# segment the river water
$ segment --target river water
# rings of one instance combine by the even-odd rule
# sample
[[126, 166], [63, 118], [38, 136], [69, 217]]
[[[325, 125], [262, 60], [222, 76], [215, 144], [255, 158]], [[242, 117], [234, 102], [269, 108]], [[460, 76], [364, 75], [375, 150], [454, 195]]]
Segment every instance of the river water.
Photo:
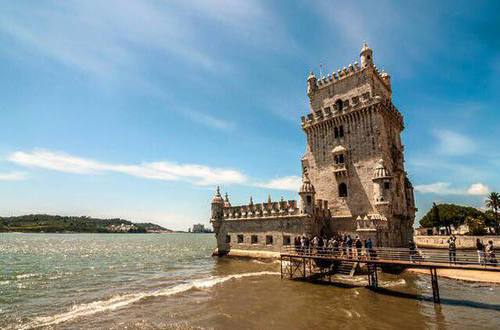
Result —
[[280, 279], [280, 263], [210, 257], [215, 241], [213, 235], [199, 234], [0, 234], [0, 329], [28, 329], [35, 328], [68, 329], [188, 329], [196, 328], [221, 329], [308, 329], [312, 328], [393, 329], [500, 329], [500, 286], [440, 279], [441, 305], [436, 307], [429, 299], [432, 294], [430, 280], [426, 275], [408, 274], [401, 276], [383, 274], [379, 278], [379, 283], [384, 289], [384, 293], [375, 293], [365, 287], [366, 277], [342, 278], [339, 285], [320, 285]]

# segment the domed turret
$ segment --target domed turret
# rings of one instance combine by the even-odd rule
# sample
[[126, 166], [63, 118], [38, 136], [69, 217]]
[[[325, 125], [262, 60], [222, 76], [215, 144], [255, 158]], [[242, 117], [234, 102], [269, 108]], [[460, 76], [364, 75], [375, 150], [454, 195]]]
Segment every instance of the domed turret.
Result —
[[317, 80], [314, 74], [315, 73], [311, 71], [307, 79], [307, 95], [311, 96], [313, 92], [317, 89]]
[[225, 193], [224, 206], [226, 208], [232, 207], [231, 206], [231, 204], [229, 200], [228, 195], [229, 194]]
[[365, 41], [360, 52], [360, 57], [361, 67], [364, 68], [368, 66], [372, 66], [373, 64], [373, 51], [368, 45]]
[[301, 212], [310, 215], [314, 215], [315, 191], [315, 189], [308, 177], [307, 173], [304, 173], [303, 177], [302, 184], [299, 194], [301, 199]]
[[300, 193], [315, 193], [315, 191], [314, 187], [310, 181], [307, 174], [304, 174], [302, 185], [300, 191]]
[[217, 189], [212, 200], [212, 204], [224, 204], [224, 201], [220, 193], [220, 188], [221, 187], [217, 186]]
[[380, 159], [374, 170], [373, 179], [374, 180], [382, 179], [386, 179], [391, 177], [388, 171], [385, 167], [382, 159]]

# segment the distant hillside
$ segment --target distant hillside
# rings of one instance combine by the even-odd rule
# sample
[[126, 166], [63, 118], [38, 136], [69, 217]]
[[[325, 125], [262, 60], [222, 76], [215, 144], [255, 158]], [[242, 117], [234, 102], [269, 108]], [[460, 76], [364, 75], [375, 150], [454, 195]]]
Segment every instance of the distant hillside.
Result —
[[58, 233], [64, 232], [87, 233], [135, 233], [158, 232], [172, 232], [167, 229], [152, 223], [134, 223], [130, 221], [118, 218], [112, 219], [100, 219], [83, 216], [82, 217], [39, 214], [11, 217], [0, 217], [0, 232], [35, 232]]
[[140, 226], [146, 229], [148, 233], [149, 232], [164, 232], [171, 233], [175, 231], [168, 229], [156, 224], [152, 223], [134, 223], [138, 226]]

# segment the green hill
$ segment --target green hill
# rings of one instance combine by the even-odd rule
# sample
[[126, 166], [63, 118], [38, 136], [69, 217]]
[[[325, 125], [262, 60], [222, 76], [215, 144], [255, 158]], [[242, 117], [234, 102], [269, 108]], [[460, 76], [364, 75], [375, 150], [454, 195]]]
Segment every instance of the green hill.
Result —
[[27, 215], [11, 217], [0, 217], [0, 232], [34, 232], [57, 233], [65, 232], [86, 233], [145, 233], [149, 231], [163, 231], [168, 232], [169, 230], [157, 225], [149, 223], [134, 223], [130, 221], [118, 218], [112, 219], [100, 219], [83, 216], [79, 217], [71, 216], [64, 216], [40, 214]]

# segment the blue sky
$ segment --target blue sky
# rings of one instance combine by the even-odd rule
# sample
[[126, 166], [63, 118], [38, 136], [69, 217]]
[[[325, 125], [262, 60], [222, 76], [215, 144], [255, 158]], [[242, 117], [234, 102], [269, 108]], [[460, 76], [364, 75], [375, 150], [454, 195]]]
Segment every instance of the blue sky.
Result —
[[320, 62], [331, 72], [358, 59], [361, 43], [366, 40], [373, 49], [376, 65], [392, 74], [393, 101], [405, 117], [406, 127], [403, 135], [407, 169], [415, 187], [420, 217], [433, 202], [454, 202], [482, 207], [486, 192], [500, 190], [499, 110], [500, 28], [499, 1], [344, 1], [222, 1], [2, 1], [0, 15], [0, 215], [8, 216], [36, 212], [126, 218], [139, 221], [151, 221], [176, 229], [184, 229], [197, 222], [208, 223], [210, 199], [218, 182], [230, 194], [233, 204], [246, 203], [252, 194], [255, 201], [265, 200], [270, 192], [273, 198], [298, 198], [295, 190], [300, 173], [300, 158], [305, 150], [305, 139], [300, 127], [300, 116], [307, 113], [306, 78], [311, 69], [318, 72]]

